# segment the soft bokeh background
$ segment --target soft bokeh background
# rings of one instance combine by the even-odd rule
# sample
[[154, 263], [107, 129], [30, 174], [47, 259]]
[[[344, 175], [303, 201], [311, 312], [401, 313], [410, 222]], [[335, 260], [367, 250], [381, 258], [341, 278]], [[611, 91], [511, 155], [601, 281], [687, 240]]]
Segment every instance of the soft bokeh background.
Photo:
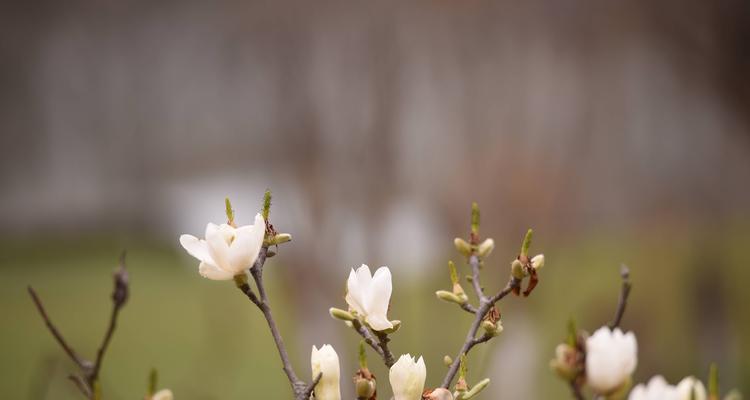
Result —
[[[502, 303], [505, 332], [490, 344], [477, 348], [470, 357], [470, 381], [493, 378], [483, 399], [568, 399], [567, 388], [550, 373], [547, 365], [571, 315], [590, 331], [611, 319], [619, 289], [618, 266], [629, 264], [635, 286], [623, 326], [637, 333], [640, 349], [636, 382], [660, 372], [673, 382], [691, 373], [705, 378], [709, 362], [718, 361], [725, 390], [737, 386], [750, 394], [750, 294], [750, 10], [747, 2], [657, 1], [603, 2], [590, 0], [358, 2], [94, 1], [4, 2], [0, 16], [0, 302], [0, 388], [8, 399], [78, 399], [66, 375], [74, 369], [45, 329], [24, 289], [29, 283], [36, 287], [65, 335], [83, 353], [92, 358], [108, 317], [111, 273], [121, 250], [127, 248], [133, 292], [107, 357], [102, 377], [107, 400], [142, 397], [150, 367], [159, 368], [162, 386], [172, 387], [179, 399], [287, 398], [289, 390], [261, 314], [227, 282], [204, 281], [197, 273], [197, 263], [178, 248], [179, 233], [201, 234], [207, 221], [222, 222], [224, 195], [233, 198], [240, 222], [250, 222], [267, 187], [275, 192], [272, 223], [295, 237], [267, 267], [271, 298], [299, 374], [308, 377], [310, 346], [333, 342], [342, 359], [344, 393], [350, 393], [358, 337], [326, 314], [329, 306], [343, 307], [343, 285], [350, 267], [390, 265], [395, 287], [390, 316], [405, 321], [391, 344], [396, 353], [425, 354], [430, 385], [437, 385], [445, 373], [441, 356], [457, 352], [469, 323], [468, 315], [434, 298], [434, 290], [448, 287], [447, 259], [460, 260], [451, 247], [453, 237], [467, 234], [470, 201], [483, 207], [482, 232], [499, 243], [485, 270], [485, 286], [500, 289], [527, 226], [538, 232], [532, 249], [548, 256], [540, 285], [530, 299], [509, 298]], [[389, 394], [385, 369], [375, 367], [384, 394]]]

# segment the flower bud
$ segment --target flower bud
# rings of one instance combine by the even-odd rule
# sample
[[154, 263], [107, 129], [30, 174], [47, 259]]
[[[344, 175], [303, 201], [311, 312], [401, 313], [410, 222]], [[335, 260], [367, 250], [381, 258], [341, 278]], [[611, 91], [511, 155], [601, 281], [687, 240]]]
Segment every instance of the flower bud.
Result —
[[314, 389], [315, 398], [321, 400], [341, 400], [339, 384], [340, 370], [338, 355], [331, 345], [325, 345], [318, 349], [314, 346], [312, 347], [311, 362], [312, 375], [313, 379], [319, 374], [323, 375]]
[[495, 245], [493, 238], [489, 238], [485, 240], [478, 246], [478, 255], [483, 258], [488, 256], [494, 249]]
[[[460, 394], [464, 393], [464, 392], [468, 391], [468, 385], [464, 377], [460, 376], [457, 380], [455, 387], [456, 392]], [[460, 398], [463, 398], [463, 396], [459, 395]]]
[[483, 322], [482, 320], [481, 326], [485, 331], [485, 332], [493, 337], [499, 335], [503, 330], [502, 322], [498, 321], [494, 323], [488, 320], [484, 320]]
[[344, 321], [352, 321], [356, 318], [350, 312], [340, 309], [333, 307], [329, 309], [329, 314], [335, 319], [341, 320]]
[[157, 392], [150, 397], [150, 400], [173, 400], [174, 397], [172, 391], [168, 389], [162, 389]]
[[465, 392], [461, 398], [462, 399], [467, 400], [472, 398], [479, 394], [480, 392], [488, 386], [490, 382], [490, 378], [485, 378], [472, 387], [469, 391]]
[[397, 362], [390, 368], [389, 377], [395, 400], [420, 400], [424, 386], [426, 375], [426, 367], [422, 357], [415, 361], [409, 354], [401, 356]]
[[277, 234], [273, 237], [268, 239], [269, 240], [264, 241], [264, 245], [270, 246], [272, 245], [276, 245], [288, 242], [292, 240], [292, 238], [290, 234], [286, 233], [279, 233], [281, 234]]
[[519, 279], [523, 279], [526, 275], [525, 270], [524, 272], [523, 264], [517, 259], [512, 262], [511, 267], [511, 273], [514, 278]]
[[531, 260], [531, 266], [535, 269], [537, 270], [543, 267], [545, 262], [545, 258], [543, 254], [538, 254], [540, 255], [534, 256]]
[[463, 298], [458, 295], [454, 294], [454, 293], [443, 290], [436, 291], [436, 296], [440, 299], [448, 302], [452, 302], [461, 305], [466, 303], [467, 299], [465, 293]]
[[457, 251], [468, 258], [471, 255], [472, 251], [471, 245], [463, 239], [461, 238], [455, 238], [454, 241], [454, 245]]
[[376, 392], [376, 382], [373, 375], [367, 370], [359, 370], [354, 379], [355, 383], [356, 396], [358, 400], [359, 399], [367, 400], [373, 398]]
[[443, 359], [443, 362], [445, 366], [449, 366], [453, 363], [453, 359], [448, 355], [445, 355]]
[[577, 362], [577, 350], [568, 344], [559, 344], [556, 348], [556, 358], [550, 361], [550, 366], [556, 374], [564, 380], [571, 381], [577, 376], [580, 371], [580, 368]]
[[454, 400], [452, 393], [446, 389], [442, 388], [437, 388], [428, 393], [423, 395], [423, 399], [432, 400]]

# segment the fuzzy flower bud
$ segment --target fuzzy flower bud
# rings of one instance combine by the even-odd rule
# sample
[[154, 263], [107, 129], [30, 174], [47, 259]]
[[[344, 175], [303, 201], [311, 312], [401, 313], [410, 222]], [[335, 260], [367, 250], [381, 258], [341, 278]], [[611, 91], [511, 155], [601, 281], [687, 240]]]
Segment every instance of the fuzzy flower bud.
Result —
[[314, 380], [319, 373], [323, 373], [321, 379], [314, 389], [315, 398], [319, 400], [341, 400], [339, 384], [340, 370], [338, 355], [331, 345], [325, 345], [318, 349], [314, 346], [312, 347], [311, 362], [312, 376]]
[[426, 375], [426, 367], [422, 356], [416, 361], [411, 355], [407, 354], [401, 356], [395, 364], [390, 369], [389, 378], [394, 396], [394, 400], [420, 400], [423, 392]]

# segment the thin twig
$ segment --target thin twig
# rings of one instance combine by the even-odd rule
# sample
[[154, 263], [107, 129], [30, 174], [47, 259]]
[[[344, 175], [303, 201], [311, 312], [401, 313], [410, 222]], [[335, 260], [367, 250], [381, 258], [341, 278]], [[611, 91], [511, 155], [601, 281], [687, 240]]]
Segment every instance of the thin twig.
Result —
[[472, 284], [480, 304], [484, 303], [488, 300], [484, 294], [483, 289], [480, 282], [480, 263], [479, 258], [476, 254], [472, 254], [469, 259], [469, 263], [472, 269]]
[[[461, 356], [466, 354], [476, 345], [490, 340], [492, 336], [487, 337], [487, 335], [476, 339], [476, 335], [482, 321], [494, 304], [512, 292], [512, 290], [520, 285], [521, 280], [511, 277], [504, 289], [495, 295], [488, 299], [484, 296], [480, 285], [478, 292], [480, 296], [484, 298], [480, 306], [475, 315], [475, 317], [460, 351], [454, 359], [442, 383], [441, 387], [448, 389], [459, 369]], [[478, 261], [476, 265], [477, 270], [474, 276], [478, 276]], [[478, 283], [478, 279], [474, 279], [474, 283]]]
[[381, 358], [386, 362], [386, 357], [384, 352], [377, 341], [377, 340], [367, 327], [364, 326], [357, 318], [350, 322], [352, 322], [353, 329], [357, 332], [372, 349], [376, 351]]
[[321, 372], [317, 374], [315, 378], [310, 385], [308, 385], [302, 394], [302, 399], [307, 400], [309, 399], [313, 392], [315, 388], [318, 384], [322, 378], [322, 372]]
[[472, 314], [476, 314], [477, 313], [477, 309], [472, 305], [467, 302], [460, 305], [460, 308]]
[[271, 332], [283, 365], [283, 369], [297, 398], [302, 398], [308, 385], [298, 378], [293, 368], [282, 337], [277, 326], [270, 307], [263, 280], [263, 269], [268, 250], [268, 246], [263, 246], [260, 251], [254, 265], [250, 269], [251, 275], [253, 276], [260, 298], [253, 300], [254, 294], [251, 290], [247, 291], [240, 288], [262, 312], [265, 318]]
[[74, 349], [69, 345], [49, 317], [42, 303], [35, 290], [29, 285], [27, 289], [35, 304], [39, 313], [44, 321], [48, 329], [68, 356], [70, 357], [79, 368], [83, 370], [87, 368], [87, 363], [85, 360], [78, 356]]
[[623, 317], [627, 304], [627, 300], [629, 296], [632, 286], [629, 280], [629, 269], [626, 265], [622, 264], [621, 266], [620, 273], [622, 279], [622, 283], [620, 295], [614, 319], [611, 323], [609, 327], [613, 329], [619, 326]]
[[388, 347], [388, 343], [390, 339], [386, 333], [376, 331], [375, 334], [378, 339], [378, 343], [383, 352], [383, 359], [387, 367], [390, 368], [395, 362], [393, 355]]

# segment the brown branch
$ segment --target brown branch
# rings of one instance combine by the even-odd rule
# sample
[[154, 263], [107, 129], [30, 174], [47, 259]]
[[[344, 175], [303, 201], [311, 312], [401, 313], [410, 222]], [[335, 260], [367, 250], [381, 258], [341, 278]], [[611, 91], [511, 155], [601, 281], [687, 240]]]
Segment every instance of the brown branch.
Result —
[[469, 259], [469, 263], [471, 267], [472, 271], [472, 284], [474, 288], [476, 294], [479, 300], [480, 305], [488, 300], [484, 294], [483, 289], [480, 282], [480, 263], [479, 258], [476, 254], [472, 254]]
[[629, 280], [629, 269], [626, 265], [622, 264], [621, 266], [620, 273], [622, 279], [622, 283], [620, 295], [614, 319], [609, 326], [611, 330], [619, 326], [623, 317], [627, 304], [627, 302], [632, 286]]
[[75, 351], [66, 341], [49, 317], [42, 303], [35, 290], [29, 285], [27, 289], [35, 304], [39, 313], [44, 321], [48, 329], [53, 336], [66, 353], [80, 369], [85, 370], [88, 366], [89, 368], [91, 363], [81, 358]]
[[125, 254], [123, 253], [120, 258], [120, 264], [114, 275], [114, 288], [112, 294], [113, 307], [108, 326], [101, 344], [98, 349], [95, 363], [80, 357], [66, 341], [59, 331], [51, 321], [39, 297], [33, 288], [29, 286], [28, 291], [48, 329], [66, 353], [71, 358], [81, 371], [81, 375], [72, 374], [68, 377], [86, 397], [90, 399], [94, 397], [94, 390], [103, 361], [103, 357], [115, 331], [117, 319], [120, 311], [128, 299], [129, 293], [128, 275], [125, 266], [124, 260]]
[[[475, 288], [480, 296], [485, 299], [481, 301], [480, 306], [475, 315], [475, 317], [460, 351], [454, 359], [440, 387], [448, 389], [459, 369], [461, 356], [467, 354], [475, 345], [489, 341], [493, 337], [490, 335], [485, 335], [479, 338], [475, 338], [482, 321], [494, 304], [502, 299], [514, 290], [513, 289], [519, 287], [521, 280], [511, 277], [504, 289], [489, 299], [484, 296], [480, 286], [478, 284], [478, 279], [474, 278]], [[477, 262], [472, 264], [472, 268], [475, 269], [474, 274], [478, 278], [478, 260], [473, 255], [469, 261], [476, 260]]]
[[386, 356], [383, 350], [380, 346], [377, 340], [370, 330], [361, 323], [358, 319], [351, 320], [353, 329], [357, 332], [372, 349], [374, 349], [387, 365]]
[[477, 313], [477, 309], [472, 305], [467, 302], [460, 305], [460, 308], [472, 314], [476, 314]]
[[378, 339], [378, 343], [383, 352], [383, 358], [385, 365], [389, 368], [395, 363], [395, 359], [388, 346], [390, 339], [386, 333], [376, 331], [375, 334]]

